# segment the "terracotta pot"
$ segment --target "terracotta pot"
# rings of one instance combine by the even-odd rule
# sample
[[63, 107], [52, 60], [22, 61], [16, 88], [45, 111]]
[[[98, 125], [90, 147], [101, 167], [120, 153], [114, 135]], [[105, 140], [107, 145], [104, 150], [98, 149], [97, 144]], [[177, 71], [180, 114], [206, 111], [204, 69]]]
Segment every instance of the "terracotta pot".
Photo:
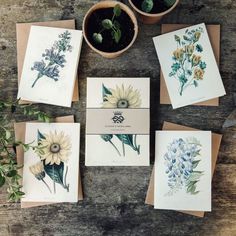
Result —
[[[137, 37], [138, 31], [138, 26], [136, 17], [132, 10], [127, 6], [124, 4], [120, 2], [114, 1], [102, 1], [92, 6], [86, 14], [83, 21], [83, 33], [85, 40], [91, 49], [93, 50], [104, 57], [109, 58], [115, 58], [119, 56], [132, 46]], [[88, 39], [87, 34], [87, 25], [90, 17], [93, 12], [98, 9], [110, 8], [114, 8], [113, 7], [118, 4], [119, 4], [122, 10], [126, 12], [130, 18], [134, 25], [134, 35], [132, 40], [127, 47], [119, 51], [115, 52], [105, 52], [101, 51], [94, 47]]]
[[132, 0], [129, 0], [129, 2], [132, 7], [135, 11], [140, 19], [144, 24], [154, 24], [158, 22], [162, 19], [162, 17], [169, 13], [178, 5], [179, 1], [180, 0], [176, 0], [175, 4], [167, 10], [166, 11], [154, 14], [144, 12], [135, 6]]

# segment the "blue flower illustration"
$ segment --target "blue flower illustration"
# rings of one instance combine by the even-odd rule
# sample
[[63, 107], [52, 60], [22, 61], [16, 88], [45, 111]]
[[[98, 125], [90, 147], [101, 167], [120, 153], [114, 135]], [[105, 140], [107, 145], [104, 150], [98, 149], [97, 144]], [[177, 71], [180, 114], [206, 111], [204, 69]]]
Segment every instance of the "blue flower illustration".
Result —
[[72, 47], [70, 44], [71, 38], [71, 34], [69, 31], [65, 31], [65, 32], [59, 35], [59, 40], [54, 42], [53, 46], [49, 49], [45, 49], [45, 52], [41, 55], [45, 59], [43, 60], [38, 62], [34, 62], [34, 64], [32, 68], [31, 66], [31, 70], [35, 70], [39, 72], [38, 73], [37, 77], [32, 85], [32, 89], [34, 87], [38, 80], [44, 76], [45, 76], [54, 80], [54, 81], [58, 81], [59, 79], [59, 75], [60, 71], [59, 69], [64, 67], [66, 62], [65, 55], [64, 53], [67, 51], [71, 52], [72, 51]]
[[200, 156], [201, 146], [200, 142], [194, 137], [190, 137], [185, 140], [181, 138], [173, 140], [167, 147], [167, 151], [164, 156], [165, 163], [166, 167], [165, 173], [167, 174], [168, 181], [168, 185], [170, 189], [167, 195], [171, 195], [175, 192], [185, 187], [187, 193], [196, 194], [200, 191], [196, 191], [198, 181], [204, 172], [195, 170], [201, 160], [196, 157]]

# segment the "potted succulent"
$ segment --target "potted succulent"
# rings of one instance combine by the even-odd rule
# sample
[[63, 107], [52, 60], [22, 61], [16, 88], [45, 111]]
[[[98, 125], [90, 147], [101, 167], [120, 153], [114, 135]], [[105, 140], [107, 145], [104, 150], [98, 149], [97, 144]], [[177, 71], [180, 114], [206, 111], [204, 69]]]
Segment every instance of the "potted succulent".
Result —
[[129, 2], [132, 7], [138, 15], [141, 21], [146, 24], [154, 24], [160, 21], [162, 17], [169, 13], [176, 7], [179, 2], [179, 0], [129, 0]]
[[137, 20], [134, 14], [125, 4], [115, 1], [102, 1], [92, 6], [85, 16], [83, 23], [83, 31], [84, 37], [88, 45], [96, 52], [107, 58], [114, 58], [118, 56], [124, 52], [131, 47], [135, 40], [137, 36], [138, 31], [138, 27]]

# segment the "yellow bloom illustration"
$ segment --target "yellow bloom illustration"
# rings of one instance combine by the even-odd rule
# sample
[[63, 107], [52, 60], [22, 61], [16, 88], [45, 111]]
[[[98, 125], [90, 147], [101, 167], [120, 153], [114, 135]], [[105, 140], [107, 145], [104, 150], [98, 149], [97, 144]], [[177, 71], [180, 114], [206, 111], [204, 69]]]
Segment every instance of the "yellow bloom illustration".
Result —
[[104, 98], [104, 101], [102, 105], [102, 108], [138, 108], [141, 106], [141, 102], [140, 93], [138, 90], [134, 90], [132, 86], [130, 86], [127, 88], [126, 89], [122, 83], [122, 86], [120, 87], [116, 86], [116, 89], [110, 89], [110, 93], [112, 94], [106, 94]]
[[173, 53], [174, 56], [177, 60], [182, 61], [183, 59], [184, 51], [181, 47], [180, 49], [176, 49]]
[[192, 44], [185, 46], [185, 53], [189, 56], [191, 56], [193, 53], [195, 48], [193, 44]]
[[196, 68], [194, 71], [194, 78], [198, 80], [203, 80], [204, 72], [202, 69]]
[[198, 65], [199, 64], [201, 60], [201, 56], [200, 56], [193, 54], [192, 58], [192, 62], [194, 66]]
[[195, 31], [194, 37], [196, 40], [197, 42], [200, 38], [201, 34], [201, 32], [197, 31], [196, 33]]
[[41, 179], [45, 177], [44, 167], [42, 162], [41, 161], [29, 167], [30, 172], [38, 179]]
[[54, 163], [58, 165], [62, 162], [66, 162], [68, 159], [70, 154], [71, 146], [70, 138], [64, 134], [64, 132], [57, 133], [57, 131], [53, 132], [55, 133], [51, 132], [49, 134], [45, 134], [45, 139], [41, 139], [40, 144], [40, 145], [45, 148], [43, 149], [44, 153], [40, 156], [41, 160], [45, 160], [45, 164], [47, 165], [48, 164], [53, 165]]

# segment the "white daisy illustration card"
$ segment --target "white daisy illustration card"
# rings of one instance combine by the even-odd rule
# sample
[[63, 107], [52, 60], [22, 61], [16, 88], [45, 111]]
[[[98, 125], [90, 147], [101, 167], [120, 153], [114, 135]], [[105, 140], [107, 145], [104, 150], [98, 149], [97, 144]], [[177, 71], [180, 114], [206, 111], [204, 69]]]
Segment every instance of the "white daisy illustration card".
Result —
[[25, 143], [30, 143], [33, 148], [31, 148], [24, 154], [23, 181], [23, 191], [26, 193], [22, 199], [22, 202], [78, 202], [78, 187], [79, 165], [80, 137], [80, 124], [76, 123], [27, 123], [26, 126]]
[[70, 107], [71, 105], [75, 81], [76, 79], [79, 60], [82, 42], [82, 31], [68, 29], [39, 26], [31, 26], [25, 58], [17, 97], [29, 101], [49, 104], [61, 106]]
[[149, 78], [87, 78], [87, 106], [86, 129], [86, 145], [85, 164], [88, 166], [149, 166], [149, 132], [150, 120], [149, 112], [150, 105], [149, 101], [150, 97], [150, 82]]
[[177, 210], [184, 211], [211, 211], [211, 131], [156, 131], [156, 148], [154, 174], [155, 172], [154, 189], [154, 208], [159, 209]]
[[154, 43], [168, 91], [173, 108], [177, 108], [205, 101], [222, 96], [226, 94], [219, 70], [215, 59], [205, 24], [203, 23], [158, 36], [153, 38]]

